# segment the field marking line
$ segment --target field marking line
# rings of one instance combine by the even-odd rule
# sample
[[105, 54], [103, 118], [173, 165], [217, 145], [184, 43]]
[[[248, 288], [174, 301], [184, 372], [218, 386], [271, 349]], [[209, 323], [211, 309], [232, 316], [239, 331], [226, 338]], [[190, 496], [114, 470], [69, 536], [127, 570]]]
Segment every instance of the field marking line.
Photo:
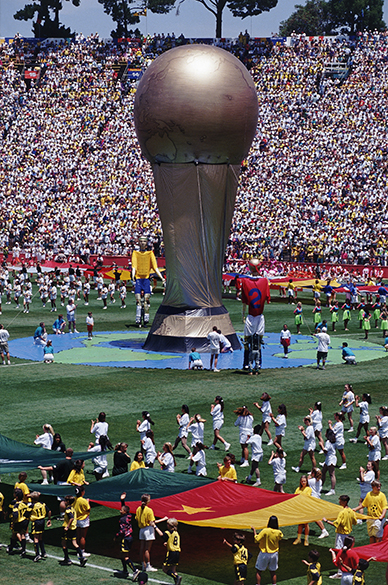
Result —
[[[83, 566], [101, 570], [108, 572], [115, 573], [120, 572], [119, 570], [100, 566], [100, 565], [93, 564], [88, 562]], [[155, 579], [149, 577], [148, 581], [149, 581], [157, 583], [161, 585], [171, 585], [171, 582], [165, 582]], [[63, 557], [59, 557], [55, 555], [49, 554], [47, 554], [47, 557], [55, 560], [62, 561], [63, 561]], [[27, 550], [26, 549], [26, 553], [30, 554], [35, 555], [35, 551]], [[76, 566], [77, 566], [77, 563], [72, 563]]]

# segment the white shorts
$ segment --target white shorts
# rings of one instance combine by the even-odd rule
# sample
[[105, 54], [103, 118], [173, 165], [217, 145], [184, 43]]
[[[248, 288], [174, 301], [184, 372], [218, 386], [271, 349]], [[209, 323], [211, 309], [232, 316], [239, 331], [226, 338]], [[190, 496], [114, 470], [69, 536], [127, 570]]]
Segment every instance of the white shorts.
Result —
[[265, 331], [265, 320], [264, 315], [253, 316], [249, 315], [246, 318], [244, 330], [244, 336], [252, 336], [255, 334], [264, 335]]
[[155, 540], [155, 531], [153, 526], [147, 526], [139, 529], [139, 540], [143, 540], [148, 541]]
[[374, 519], [367, 519], [367, 525], [368, 535], [371, 537], [378, 537], [379, 533], [380, 533], [382, 521], [377, 518]]
[[356, 361], [356, 356], [347, 356], [344, 358], [347, 363], [355, 363]]
[[249, 435], [245, 433], [242, 434], [241, 433], [239, 439], [240, 445], [244, 445], [246, 444], [248, 439], [251, 435]]
[[346, 536], [345, 534], [336, 533], [335, 544], [334, 548], [338, 549], [342, 549], [344, 545], [344, 540]]
[[259, 571], [264, 571], [268, 568], [271, 571], [276, 571], [278, 568], [278, 552], [270, 553], [260, 552], [258, 556], [256, 561], [255, 568]]
[[219, 347], [218, 349], [214, 348], [211, 348], [210, 353], [212, 355], [219, 355], [220, 351]]
[[90, 526], [90, 518], [88, 517], [82, 520], [77, 520], [77, 527], [80, 528], [86, 528]]
[[[347, 407], [345, 406], [342, 406], [342, 413], [349, 413], [353, 412], [354, 408], [353, 410], [353, 404]], [[354, 356], [350, 356], [348, 357], [352, 357]]]

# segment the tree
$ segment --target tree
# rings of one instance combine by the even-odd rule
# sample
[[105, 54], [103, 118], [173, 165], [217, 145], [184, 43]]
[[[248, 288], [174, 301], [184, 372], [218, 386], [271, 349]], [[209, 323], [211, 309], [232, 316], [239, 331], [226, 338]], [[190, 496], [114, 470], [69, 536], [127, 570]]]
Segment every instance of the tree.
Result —
[[105, 13], [109, 15], [116, 24], [116, 29], [111, 32], [112, 38], [128, 37], [129, 33], [128, 26], [140, 22], [140, 16], [145, 15], [147, 9], [154, 13], [162, 14], [170, 11], [176, 0], [104, 0], [98, 0], [99, 3], [103, 5]]
[[295, 5], [296, 10], [287, 20], [280, 22], [279, 32], [280, 36], [289, 36], [294, 32], [298, 34], [304, 33], [309, 36], [316, 36], [328, 34], [332, 33], [331, 24], [328, 17], [329, 9], [328, 3], [324, 0], [307, 0], [305, 5]]
[[[37, 18], [32, 27], [35, 37], [44, 37], [67, 38], [71, 36], [71, 29], [62, 25], [59, 21], [59, 14], [63, 7], [62, 0], [39, 0], [27, 5], [13, 15], [15, 19], [28, 21], [34, 19], [36, 13]], [[80, 6], [80, 0], [65, 0], [70, 2], [75, 6]]]
[[[222, 34], [222, 20], [223, 12], [226, 6], [228, 7], [234, 16], [243, 19], [249, 16], [255, 16], [272, 9], [277, 5], [278, 0], [194, 0], [200, 3], [215, 16], [216, 22], [216, 30], [215, 34], [216, 38], [221, 38]], [[186, 0], [181, 0], [180, 3], [181, 3]]]
[[382, 30], [386, 27], [382, 18], [383, 14], [383, 6], [384, 0], [307, 0], [305, 5], [295, 5], [296, 11], [286, 20], [280, 23], [279, 33], [283, 36], [289, 36], [293, 31], [313, 36], [318, 35], [343, 33], [341, 34], [352, 34], [365, 30]]
[[352, 34], [366, 30], [384, 30], [385, 26], [383, 19], [383, 8], [384, 0], [328, 0], [328, 4], [329, 12], [332, 23], [334, 29], [344, 34]]

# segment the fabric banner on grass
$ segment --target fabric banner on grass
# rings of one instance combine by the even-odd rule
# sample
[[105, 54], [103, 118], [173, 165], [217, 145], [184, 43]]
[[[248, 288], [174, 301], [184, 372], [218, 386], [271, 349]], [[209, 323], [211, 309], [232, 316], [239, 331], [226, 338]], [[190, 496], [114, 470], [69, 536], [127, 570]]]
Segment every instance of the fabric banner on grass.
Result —
[[[36, 468], [40, 465], [45, 467], [48, 466], [57, 465], [60, 461], [64, 459], [64, 454], [62, 453], [45, 449], [39, 446], [28, 445], [8, 438], [0, 434], [0, 474], [5, 473], [18, 472], [30, 469]], [[81, 452], [73, 454], [73, 459], [89, 459], [96, 456], [96, 453]]]
[[[133, 514], [137, 510], [142, 493], [149, 493], [151, 497], [151, 506], [156, 517], [175, 517], [178, 521], [198, 526], [238, 529], [261, 528], [267, 526], [270, 515], [276, 515], [281, 526], [312, 522], [324, 518], [335, 519], [342, 508], [337, 505], [310, 497], [283, 494], [239, 484], [204, 479], [152, 469], [141, 469], [94, 483], [87, 487], [86, 496], [96, 503], [119, 510], [121, 493], [126, 492], [126, 502]], [[54, 486], [41, 486], [40, 491], [45, 494], [64, 495], [70, 491], [68, 487]], [[358, 515], [361, 519], [366, 517]]]

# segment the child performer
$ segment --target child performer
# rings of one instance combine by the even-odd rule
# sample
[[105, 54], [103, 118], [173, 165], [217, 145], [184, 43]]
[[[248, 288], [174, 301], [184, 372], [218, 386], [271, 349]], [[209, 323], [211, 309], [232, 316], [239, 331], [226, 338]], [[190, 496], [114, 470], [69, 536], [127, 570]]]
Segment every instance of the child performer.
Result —
[[130, 558], [130, 551], [133, 539], [132, 534], [133, 530], [131, 521], [132, 517], [130, 513], [129, 507], [125, 505], [126, 492], [122, 492], [120, 501], [121, 505], [119, 524], [119, 529], [114, 539], [121, 538], [121, 560], [123, 568], [122, 573], [123, 577], [128, 577], [128, 572], [127, 567], [130, 567], [133, 572], [132, 580], [135, 581], [140, 572], [139, 570], [136, 570]]
[[332, 331], [335, 332], [336, 330], [335, 328], [338, 321], [338, 314], [339, 310], [338, 301], [335, 301], [330, 308], [331, 317], [332, 327]]
[[297, 334], [301, 334], [300, 327], [302, 324], [303, 326], [303, 314], [302, 303], [298, 302], [295, 311], [294, 309], [295, 320], [295, 324], [297, 328]]
[[43, 534], [45, 527], [45, 519], [47, 515], [47, 526], [51, 527], [51, 512], [46, 505], [46, 504], [39, 502], [40, 494], [39, 492], [33, 492], [30, 494], [32, 505], [30, 516], [31, 526], [31, 532], [34, 542], [35, 553], [34, 562], [37, 562], [43, 558], [47, 557], [43, 540]]
[[94, 319], [92, 315], [92, 312], [88, 312], [88, 314], [86, 318], [86, 322], [88, 335], [88, 339], [92, 339], [93, 335]]
[[315, 550], [311, 550], [308, 554], [309, 561], [303, 560], [301, 562], [308, 566], [307, 575], [307, 585], [322, 585], [321, 566], [318, 561], [319, 557], [319, 552]]
[[165, 560], [163, 564], [163, 570], [165, 573], [173, 578], [175, 585], [181, 585], [182, 577], [177, 574], [177, 567], [179, 560], [181, 548], [180, 547], [180, 534], [177, 532], [178, 522], [175, 518], [167, 518], [167, 529], [164, 533], [155, 525], [156, 532], [163, 538], [166, 545], [167, 551]]
[[285, 323], [282, 330], [280, 333], [280, 342], [283, 347], [284, 354], [284, 358], [288, 359], [288, 349], [291, 343], [291, 333], [288, 328], [288, 327]]
[[262, 439], [259, 433], [261, 425], [256, 425], [253, 430], [253, 435], [248, 439], [247, 444], [251, 446], [252, 451], [251, 464], [251, 469], [249, 475], [245, 479], [246, 483], [251, 483], [251, 479], [253, 475], [256, 475], [256, 480], [253, 484], [254, 487], [257, 487], [261, 485], [260, 475], [259, 464], [263, 459]]
[[235, 580], [234, 585], [238, 585], [244, 583], [247, 577], [247, 565], [249, 561], [252, 557], [252, 555], [244, 545], [245, 535], [236, 532], [234, 535], [234, 541], [232, 545], [225, 539], [223, 539], [223, 543], [227, 545], [230, 548], [234, 558]]

